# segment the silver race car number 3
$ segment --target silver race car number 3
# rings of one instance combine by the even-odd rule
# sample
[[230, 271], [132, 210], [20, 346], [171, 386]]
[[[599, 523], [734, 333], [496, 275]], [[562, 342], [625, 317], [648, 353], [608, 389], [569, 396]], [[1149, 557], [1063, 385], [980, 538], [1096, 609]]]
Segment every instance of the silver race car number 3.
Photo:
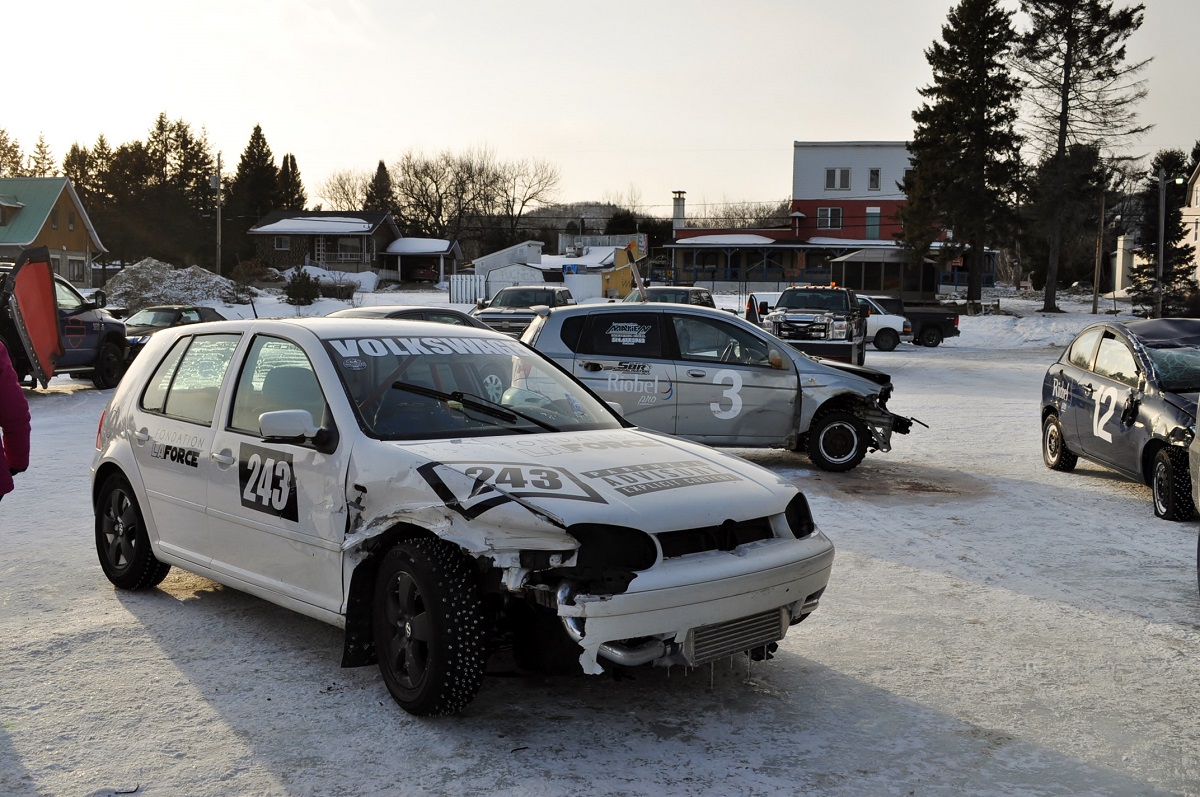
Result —
[[239, 458], [239, 482], [242, 506], [293, 521], [298, 521], [298, 510], [294, 479], [293, 461], [291, 455], [250, 444], [241, 444]]

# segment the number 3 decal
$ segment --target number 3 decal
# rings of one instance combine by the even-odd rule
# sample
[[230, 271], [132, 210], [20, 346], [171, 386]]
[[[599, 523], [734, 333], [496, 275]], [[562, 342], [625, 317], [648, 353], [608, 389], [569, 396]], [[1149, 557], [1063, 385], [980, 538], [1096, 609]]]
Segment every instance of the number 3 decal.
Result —
[[729, 400], [729, 408], [722, 408], [723, 402], [710, 402], [710, 409], [716, 418], [724, 420], [736, 417], [741, 411], [743, 403], [740, 393], [743, 383], [742, 377], [739, 372], [727, 369], [718, 371], [714, 377], [714, 385], [720, 385], [727, 381], [730, 386], [722, 392], [722, 399]]
[[[1093, 416], [1093, 432], [1096, 437], [1108, 443], [1112, 443], [1112, 434], [1103, 428], [1114, 414], [1118, 399], [1118, 389], [1109, 385], [1098, 389]], [[1102, 412], [1102, 405], [1107, 403], [1107, 409]]]

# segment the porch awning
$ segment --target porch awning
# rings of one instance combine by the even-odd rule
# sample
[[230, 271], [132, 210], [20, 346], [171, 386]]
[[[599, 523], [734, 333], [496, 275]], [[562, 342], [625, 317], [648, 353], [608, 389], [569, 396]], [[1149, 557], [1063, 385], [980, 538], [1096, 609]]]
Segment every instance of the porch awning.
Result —
[[[905, 263], [910, 262], [910, 254], [904, 250], [897, 247], [875, 248], [861, 249], [833, 259], [828, 262], [835, 263], [859, 262], [888, 263]], [[924, 262], [932, 262], [926, 258]]]

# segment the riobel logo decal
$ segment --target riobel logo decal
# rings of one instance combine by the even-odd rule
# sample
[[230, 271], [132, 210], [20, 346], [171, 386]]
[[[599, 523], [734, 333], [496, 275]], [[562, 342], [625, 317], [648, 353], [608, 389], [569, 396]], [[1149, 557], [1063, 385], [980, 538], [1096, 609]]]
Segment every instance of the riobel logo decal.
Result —
[[178, 447], [161, 443], [152, 443], [150, 455], [153, 458], [182, 464], [194, 468], [198, 467], [199, 451], [195, 449]]
[[239, 481], [241, 506], [298, 523], [298, 509], [292, 456], [288, 453], [265, 448], [244, 442], [239, 449]]
[[634, 496], [683, 487], [742, 480], [740, 476], [729, 472], [721, 472], [711, 465], [699, 460], [657, 463], [617, 467], [583, 472], [585, 478], [602, 480], [624, 496]]
[[673, 395], [673, 384], [669, 376], [663, 375], [661, 385], [659, 375], [648, 376], [644, 378], [639, 376], [621, 376], [614, 372], [609, 372], [604, 388], [607, 392], [626, 393], [633, 393], [639, 395], [638, 405], [656, 403], [659, 398], [670, 400]]

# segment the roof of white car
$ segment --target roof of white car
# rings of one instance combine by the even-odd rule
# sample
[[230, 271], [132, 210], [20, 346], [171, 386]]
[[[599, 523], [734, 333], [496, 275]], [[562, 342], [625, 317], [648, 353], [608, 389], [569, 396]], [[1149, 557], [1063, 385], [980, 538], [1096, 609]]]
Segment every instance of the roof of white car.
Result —
[[209, 322], [202, 327], [198, 325], [186, 325], [163, 332], [178, 331], [183, 334], [233, 332], [248, 332], [287, 334], [304, 330], [322, 340], [346, 337], [394, 337], [398, 336], [429, 337], [488, 337], [513, 343], [512, 337], [486, 329], [420, 320], [376, 318], [316, 317], [299, 318], [249, 319]]

